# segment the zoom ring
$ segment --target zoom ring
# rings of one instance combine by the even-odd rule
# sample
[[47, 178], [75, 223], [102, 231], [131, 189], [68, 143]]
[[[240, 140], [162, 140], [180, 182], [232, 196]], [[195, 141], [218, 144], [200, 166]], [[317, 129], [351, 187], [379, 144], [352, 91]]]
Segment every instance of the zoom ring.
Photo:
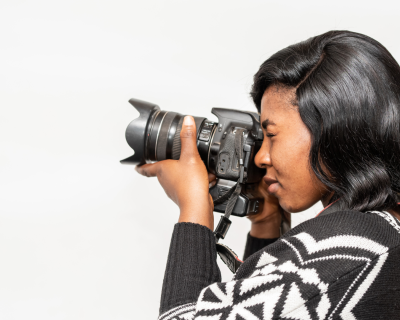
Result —
[[184, 117], [183, 115], [178, 124], [176, 132], [174, 137], [172, 149], [172, 159], [177, 160], [180, 158], [181, 146], [180, 133], [182, 128], [182, 124], [184, 119]]

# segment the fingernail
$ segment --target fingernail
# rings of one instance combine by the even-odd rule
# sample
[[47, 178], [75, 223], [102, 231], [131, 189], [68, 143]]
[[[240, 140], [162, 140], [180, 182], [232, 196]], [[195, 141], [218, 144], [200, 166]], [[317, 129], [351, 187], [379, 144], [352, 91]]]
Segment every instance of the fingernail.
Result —
[[190, 116], [185, 116], [184, 119], [183, 124], [186, 125], [193, 125], [194, 123], [194, 121], [192, 117]]

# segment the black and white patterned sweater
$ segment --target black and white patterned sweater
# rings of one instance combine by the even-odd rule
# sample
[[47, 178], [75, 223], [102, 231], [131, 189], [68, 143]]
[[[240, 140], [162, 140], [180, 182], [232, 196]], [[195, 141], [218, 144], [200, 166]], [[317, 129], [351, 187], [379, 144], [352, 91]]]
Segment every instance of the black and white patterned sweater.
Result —
[[179, 223], [175, 225], [163, 285], [159, 320], [226, 320], [291, 319], [305, 320], [342, 319], [346, 320], [365, 319], [400, 319], [400, 222], [387, 212], [376, 212], [338, 211], [331, 214], [317, 217], [307, 221], [292, 229], [276, 241], [255, 253], [245, 260], [230, 282], [221, 282], [221, 276], [216, 261], [217, 257], [213, 233], [207, 227], [190, 223]]

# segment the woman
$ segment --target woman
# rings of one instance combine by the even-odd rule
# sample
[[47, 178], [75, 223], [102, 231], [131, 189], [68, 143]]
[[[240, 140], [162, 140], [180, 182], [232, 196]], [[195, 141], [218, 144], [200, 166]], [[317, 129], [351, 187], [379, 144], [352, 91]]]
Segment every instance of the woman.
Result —
[[[215, 242], [213, 235], [213, 203], [208, 191], [209, 177], [196, 148], [195, 125], [191, 117], [186, 117], [181, 134], [182, 148], [180, 160], [168, 160], [136, 168], [140, 173], [147, 176], [157, 176], [166, 193], [180, 207], [180, 216], [173, 233], [161, 298], [160, 319], [400, 319], [400, 207], [400, 67], [387, 50], [378, 42], [364, 35], [345, 31], [332, 31], [281, 50], [263, 63], [255, 76], [251, 95], [259, 112], [265, 136], [262, 146], [255, 158], [256, 165], [268, 171], [259, 185], [265, 197], [265, 209], [261, 214], [251, 217], [252, 225], [247, 244], [245, 260], [230, 282], [222, 283], [216, 260]], [[306, 209], [321, 200], [326, 209], [320, 215], [299, 225], [278, 239], [281, 211], [298, 212]]]

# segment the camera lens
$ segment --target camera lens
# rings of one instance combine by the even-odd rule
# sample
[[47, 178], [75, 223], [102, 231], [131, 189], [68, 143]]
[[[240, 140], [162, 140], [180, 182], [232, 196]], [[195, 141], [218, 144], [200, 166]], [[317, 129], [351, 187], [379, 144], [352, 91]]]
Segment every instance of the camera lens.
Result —
[[[160, 110], [158, 106], [147, 102], [135, 99], [128, 101], [139, 111], [140, 115], [127, 126], [126, 133], [126, 138], [128, 143], [136, 153], [133, 156], [121, 161], [122, 163], [141, 164], [151, 161], [159, 161], [169, 159], [179, 159], [181, 150], [181, 145], [180, 134], [185, 115], [179, 113]], [[211, 133], [215, 124], [203, 117], [193, 117], [195, 121], [197, 132], [197, 144], [201, 157], [206, 164], [211, 137]]]
[[[180, 133], [185, 115], [174, 112], [162, 111], [155, 112], [155, 114], [150, 124], [148, 132], [149, 132], [147, 139], [146, 148], [147, 154], [146, 156], [147, 160], [155, 161], [159, 161], [167, 159], [173, 159], [177, 160], [180, 156], [181, 146]], [[197, 135], [199, 135], [201, 125], [205, 118], [198, 117], [194, 117], [197, 130]]]

